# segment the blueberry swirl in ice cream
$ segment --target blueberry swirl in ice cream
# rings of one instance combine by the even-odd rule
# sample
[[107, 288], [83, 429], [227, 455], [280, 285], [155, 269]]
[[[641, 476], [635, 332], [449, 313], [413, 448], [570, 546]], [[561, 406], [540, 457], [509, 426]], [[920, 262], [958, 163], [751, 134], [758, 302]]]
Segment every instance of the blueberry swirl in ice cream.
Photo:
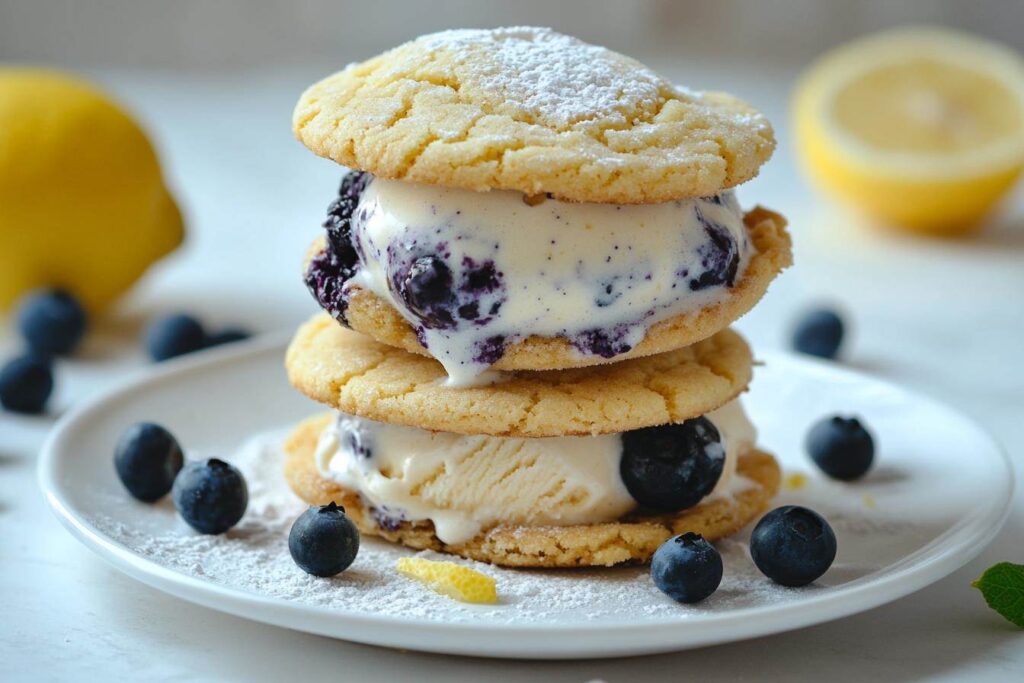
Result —
[[307, 286], [321, 307], [341, 322], [347, 325], [345, 314], [347, 303], [343, 288], [355, 273], [359, 263], [359, 256], [355, 249], [355, 242], [352, 238], [352, 218], [361, 195], [371, 177], [364, 173], [349, 173], [343, 177], [337, 198], [329, 205], [327, 218], [323, 224], [327, 234], [327, 248], [312, 259], [306, 271], [305, 279]]
[[305, 281], [322, 307], [344, 324], [347, 298], [356, 287], [369, 290], [390, 303], [413, 327], [421, 344], [444, 365], [454, 383], [468, 382], [503, 356], [506, 346], [531, 336], [566, 338], [579, 353], [611, 358], [631, 350], [657, 321], [719, 304], [743, 273], [752, 251], [739, 206], [732, 192], [704, 198], [643, 205], [574, 203], [506, 191], [477, 192], [378, 179], [362, 172], [347, 175], [326, 220], [327, 248], [311, 260]]

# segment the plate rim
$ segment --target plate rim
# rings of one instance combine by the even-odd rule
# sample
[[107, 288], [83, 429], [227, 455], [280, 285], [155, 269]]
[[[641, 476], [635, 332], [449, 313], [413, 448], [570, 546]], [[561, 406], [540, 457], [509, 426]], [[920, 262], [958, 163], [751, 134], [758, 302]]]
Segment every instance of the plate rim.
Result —
[[[497, 624], [481, 627], [480, 623], [431, 621], [420, 618], [353, 612], [251, 593], [179, 572], [133, 552], [90, 523], [64, 496], [58, 470], [60, 454], [68, 437], [125, 394], [151, 388], [170, 378], [201, 371], [210, 366], [245, 360], [271, 352], [283, 352], [288, 336], [272, 333], [238, 344], [164, 362], [133, 373], [62, 415], [49, 432], [38, 457], [37, 480], [48, 506], [70, 534], [115, 568], [147, 585], [187, 601], [263, 623], [363, 643], [440, 653], [521, 659], [521, 650], [529, 644], [535, 649], [528, 658], [593, 658], [666, 652], [784, 632], [856, 614], [913, 593], [955, 571], [975, 558], [997, 535], [1010, 514], [1016, 485], [1014, 468], [1004, 446], [971, 416], [937, 399], [863, 372], [779, 350], [762, 350], [758, 360], [780, 359], [861, 381], [866, 380], [955, 415], [986, 441], [1006, 474], [1000, 496], [994, 497], [986, 516], [972, 524], [984, 524], [984, 530], [953, 547], [939, 548], [949, 535], [963, 534], [965, 529], [954, 526], [870, 580], [858, 579], [837, 589], [782, 604], [733, 609], [717, 614], [710, 612], [688, 621], [673, 616], [636, 623]], [[572, 650], [544, 638], [569, 633], [608, 637], [637, 644]], [[409, 632], [405, 638], [360, 637], [359, 629], [368, 629], [365, 633], [399, 627]], [[461, 637], [479, 636], [451, 647], [429, 642], [430, 636]], [[496, 640], [511, 637], [535, 642], [501, 645], [479, 642], [480, 633]], [[328, 621], [343, 622], [357, 633], [342, 635], [321, 625]], [[309, 619], [309, 624], [292, 623], [299, 617]], [[273, 615], [260, 616], [259, 611], [273, 610]], [[692, 634], [695, 624], [700, 624], [700, 632]]]

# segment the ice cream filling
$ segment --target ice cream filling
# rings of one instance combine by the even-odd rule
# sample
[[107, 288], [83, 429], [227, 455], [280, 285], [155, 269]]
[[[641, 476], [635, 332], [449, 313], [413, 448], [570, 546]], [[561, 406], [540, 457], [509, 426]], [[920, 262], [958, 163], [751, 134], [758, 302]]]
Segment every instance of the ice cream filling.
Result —
[[743, 274], [752, 252], [741, 209], [731, 191], [710, 197], [646, 205], [576, 203], [506, 191], [477, 192], [374, 178], [366, 174], [353, 174], [345, 182], [328, 218], [328, 250], [311, 261], [306, 280], [321, 305], [344, 323], [347, 297], [357, 285], [388, 301], [413, 327], [421, 343], [444, 365], [453, 384], [466, 384], [503, 356], [508, 345], [533, 335], [566, 338], [579, 353], [611, 358], [631, 350], [657, 321], [718, 304]]
[[[319, 474], [359, 493], [368, 512], [382, 529], [395, 530], [403, 522], [432, 521], [438, 539], [449, 544], [464, 543], [497, 524], [529, 526], [591, 524], [616, 520], [638, 507], [620, 478], [621, 434], [523, 439], [438, 432], [382, 423], [341, 414], [322, 433], [314, 456]], [[706, 415], [722, 436], [725, 461], [723, 471], [711, 496], [723, 495], [749, 484], [735, 472], [739, 455], [754, 444], [756, 433], [737, 399]]]

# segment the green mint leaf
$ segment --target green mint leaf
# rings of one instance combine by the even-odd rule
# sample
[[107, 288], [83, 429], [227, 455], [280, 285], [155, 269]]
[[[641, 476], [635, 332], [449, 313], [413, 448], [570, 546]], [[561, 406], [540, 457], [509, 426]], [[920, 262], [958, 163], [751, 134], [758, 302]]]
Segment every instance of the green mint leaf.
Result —
[[970, 584], [980, 590], [989, 607], [1020, 628], [1024, 628], [1024, 565], [1015, 564], [1008, 562], [1001, 562], [987, 569], [980, 578]]

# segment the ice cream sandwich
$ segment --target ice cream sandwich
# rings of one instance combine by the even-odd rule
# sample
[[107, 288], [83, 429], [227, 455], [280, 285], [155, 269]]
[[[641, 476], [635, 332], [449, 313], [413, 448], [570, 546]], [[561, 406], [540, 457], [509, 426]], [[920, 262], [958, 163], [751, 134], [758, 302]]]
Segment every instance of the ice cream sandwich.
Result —
[[779, 465], [756, 444], [756, 432], [738, 398], [751, 380], [753, 360], [745, 341], [727, 326], [755, 305], [776, 275], [791, 263], [791, 246], [783, 216], [762, 207], [743, 209], [734, 187], [755, 176], [774, 148], [773, 130], [763, 115], [731, 95], [692, 91], [675, 85], [634, 60], [545, 28], [449, 31], [425, 36], [314, 83], [300, 98], [292, 120], [296, 137], [311, 150], [349, 168], [303, 264], [305, 283], [323, 312], [300, 327], [288, 351], [286, 365], [293, 386], [334, 411], [299, 424], [289, 441], [286, 475], [294, 491], [310, 504], [340, 503], [363, 533], [420, 549], [427, 547], [505, 566], [569, 567], [645, 562], [669, 536], [693, 530], [712, 540], [736, 532], [762, 511], [779, 486]]

